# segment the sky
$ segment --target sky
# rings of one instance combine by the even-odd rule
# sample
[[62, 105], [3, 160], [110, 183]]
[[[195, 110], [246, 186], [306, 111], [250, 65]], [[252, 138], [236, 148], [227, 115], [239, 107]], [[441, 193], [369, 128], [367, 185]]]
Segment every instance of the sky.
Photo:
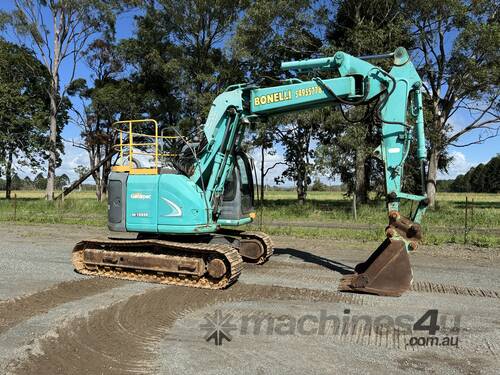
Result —
[[[450, 179], [466, 172], [472, 167], [480, 163], [485, 163], [500, 152], [500, 136], [486, 141], [484, 144], [474, 145], [463, 148], [450, 147], [448, 151], [453, 158], [448, 173], [439, 173], [438, 179]], [[65, 151], [62, 157], [62, 165], [57, 171], [58, 176], [65, 173], [73, 180], [77, 178], [74, 168], [80, 165], [89, 165], [86, 151], [74, 146], [73, 142], [78, 143], [80, 135], [80, 129], [71, 121], [64, 129], [62, 134], [65, 144]], [[118, 16], [116, 30], [118, 39], [129, 37], [134, 34], [135, 25], [134, 18], [135, 13], [130, 11]], [[91, 79], [91, 72], [89, 67], [81, 60], [77, 65], [76, 78]], [[267, 155], [265, 159], [266, 168], [283, 159], [283, 149], [278, 144], [275, 155]], [[468, 113], [458, 112], [452, 120], [452, 126], [456, 129], [462, 128], [467, 123]], [[62, 85], [67, 85], [71, 72], [71, 64], [67, 60], [61, 67], [61, 77]], [[274, 184], [274, 178], [280, 175], [285, 167], [280, 165], [271, 171], [266, 178], [266, 184]], [[0, 0], [0, 9], [9, 11], [13, 9], [14, 0]], [[479, 133], [472, 133], [461, 138], [461, 143], [467, 143], [476, 140]], [[2, 36], [12, 42], [20, 42], [13, 33], [9, 31]], [[22, 176], [33, 175], [33, 172], [18, 168], [18, 174]], [[325, 177], [319, 176], [324, 183], [339, 184], [338, 179], [334, 181], [329, 180]], [[259, 152], [252, 152], [257, 165], [261, 165]], [[80, 106], [75, 102], [75, 107]]]

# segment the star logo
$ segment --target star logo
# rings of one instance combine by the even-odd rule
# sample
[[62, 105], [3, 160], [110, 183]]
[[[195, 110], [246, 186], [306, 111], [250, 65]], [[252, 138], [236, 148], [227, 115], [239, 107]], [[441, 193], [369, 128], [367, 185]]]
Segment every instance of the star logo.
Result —
[[215, 345], [219, 346], [222, 345], [224, 339], [230, 342], [232, 339], [231, 331], [237, 330], [236, 324], [232, 323], [233, 316], [230, 314], [223, 314], [221, 310], [217, 310], [212, 314], [207, 314], [204, 316], [205, 322], [200, 325], [200, 329], [207, 332], [204, 337], [207, 342], [214, 340]]

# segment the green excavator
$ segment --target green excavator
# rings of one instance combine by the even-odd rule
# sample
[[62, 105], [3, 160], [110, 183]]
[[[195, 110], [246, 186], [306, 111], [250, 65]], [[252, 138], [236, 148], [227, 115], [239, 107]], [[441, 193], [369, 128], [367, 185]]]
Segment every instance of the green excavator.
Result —
[[[110, 238], [80, 241], [73, 250], [73, 266], [81, 274], [214, 289], [226, 288], [238, 279], [244, 261], [264, 264], [273, 253], [273, 245], [269, 236], [261, 232], [242, 230], [235, 227], [251, 223], [255, 217], [254, 204], [253, 160], [243, 151], [242, 144], [246, 128], [253, 122], [262, 121], [271, 116], [328, 106], [357, 105], [371, 104], [373, 121], [379, 127], [381, 143], [373, 152], [384, 164], [388, 223], [385, 240], [366, 261], [357, 265], [353, 274], [345, 276], [340, 280], [339, 291], [398, 296], [410, 288], [413, 279], [408, 253], [416, 248], [422, 236], [420, 222], [428, 204], [424, 182], [426, 153], [421, 89], [422, 83], [406, 50], [400, 47], [390, 54], [356, 57], [340, 51], [329, 57], [282, 63], [282, 69], [309, 73], [316, 78], [305, 81], [294, 78], [272, 87], [260, 87], [250, 84], [231, 85], [215, 99], [198, 138], [190, 141], [173, 129], [163, 127], [153, 120], [139, 120], [121, 121], [116, 125], [117, 139], [115, 150], [119, 154], [108, 180], [108, 226], [111, 231], [138, 233], [136, 238]], [[405, 162], [411, 150], [416, 150], [416, 158], [421, 161], [422, 196], [401, 191]], [[409, 218], [400, 215], [401, 200], [416, 201], [415, 208]], [[381, 59], [392, 59], [392, 66], [389, 72], [370, 62]], [[330, 74], [336, 78], [319, 78]], [[417, 147], [410, 147], [414, 140]]]

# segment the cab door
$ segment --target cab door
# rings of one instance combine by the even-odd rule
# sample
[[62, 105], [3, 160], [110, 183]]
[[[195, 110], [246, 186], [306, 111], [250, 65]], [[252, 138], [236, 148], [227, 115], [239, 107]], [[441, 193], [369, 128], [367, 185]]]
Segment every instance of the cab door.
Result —
[[254, 211], [254, 189], [251, 162], [249, 156], [241, 151], [235, 154], [235, 161], [232, 173], [228, 174], [228, 177], [225, 183], [224, 190], [223, 202], [219, 219], [226, 220], [240, 220], [248, 217], [250, 213]]

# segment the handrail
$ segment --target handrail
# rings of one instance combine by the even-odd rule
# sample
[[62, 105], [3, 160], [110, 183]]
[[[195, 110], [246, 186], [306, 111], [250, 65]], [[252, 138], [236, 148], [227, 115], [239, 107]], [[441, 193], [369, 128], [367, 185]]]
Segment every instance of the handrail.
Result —
[[[119, 133], [119, 143], [114, 145], [113, 148], [119, 152], [120, 159], [123, 160], [125, 154], [124, 151], [128, 151], [128, 166], [117, 166], [113, 167], [115, 171], [126, 172], [137, 174], [157, 174], [160, 166], [159, 157], [169, 156], [167, 157], [176, 156], [174, 153], [169, 153], [159, 152], [158, 141], [165, 139], [177, 139], [179, 136], [164, 136], [158, 134], [158, 122], [153, 119], [136, 119], [132, 120], [121, 120], [111, 124], [115, 131]], [[134, 168], [133, 159], [134, 154], [139, 155], [154, 156], [154, 167], [144, 168]], [[154, 126], [154, 134], [150, 134], [140, 133], [134, 130], [133, 126], [137, 124], [146, 124], [151, 122]], [[134, 151], [134, 147], [153, 147], [155, 152], [147, 152], [142, 150], [138, 151]], [[134, 142], [134, 135], [136, 138], [143, 138], [152, 139], [152, 142]], [[121, 129], [119, 125], [125, 125]]]

